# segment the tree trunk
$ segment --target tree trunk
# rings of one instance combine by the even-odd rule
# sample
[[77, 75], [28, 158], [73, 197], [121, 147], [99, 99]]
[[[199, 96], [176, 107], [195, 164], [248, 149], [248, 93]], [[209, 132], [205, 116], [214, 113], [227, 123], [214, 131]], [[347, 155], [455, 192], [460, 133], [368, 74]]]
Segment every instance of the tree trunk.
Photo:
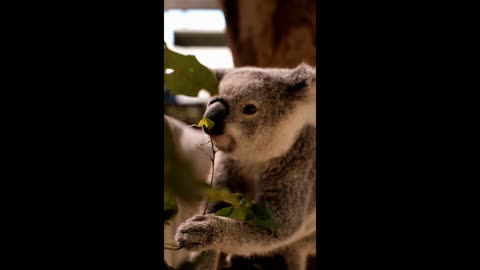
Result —
[[219, 0], [225, 16], [227, 28], [226, 32], [228, 45], [231, 49], [235, 66], [282, 67], [292, 68], [303, 62], [316, 67], [316, 0]]

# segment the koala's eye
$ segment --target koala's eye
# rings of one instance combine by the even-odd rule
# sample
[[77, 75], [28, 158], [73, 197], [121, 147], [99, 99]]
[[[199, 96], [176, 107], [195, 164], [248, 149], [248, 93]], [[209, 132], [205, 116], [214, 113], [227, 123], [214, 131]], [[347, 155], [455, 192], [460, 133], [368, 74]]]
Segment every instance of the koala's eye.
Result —
[[250, 104], [246, 105], [243, 109], [243, 113], [245, 114], [247, 114], [251, 115], [256, 113], [256, 107], [254, 105]]

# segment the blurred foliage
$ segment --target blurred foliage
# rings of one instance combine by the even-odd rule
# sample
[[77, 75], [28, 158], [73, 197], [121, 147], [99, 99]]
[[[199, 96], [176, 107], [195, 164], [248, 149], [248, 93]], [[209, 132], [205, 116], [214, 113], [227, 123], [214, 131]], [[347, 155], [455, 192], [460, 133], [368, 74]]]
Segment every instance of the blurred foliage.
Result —
[[249, 224], [265, 228], [271, 231], [272, 235], [276, 235], [276, 231], [280, 225], [276, 221], [274, 215], [268, 207], [262, 203], [255, 203], [251, 201], [246, 197], [242, 194], [238, 193], [234, 193], [226, 195], [227, 199], [232, 199], [229, 201], [223, 200], [233, 205], [231, 207], [227, 207], [220, 210], [214, 214], [218, 216], [222, 216], [245, 222]]
[[[198, 91], [201, 89], [206, 89], [212, 96], [218, 93], [218, 83], [214, 74], [210, 69], [204, 66], [192, 55], [183, 55], [170, 50], [164, 42], [164, 82], [168, 89], [174, 94], [181, 94], [191, 96], [197, 96]], [[167, 69], [171, 69], [173, 72], [166, 72]]]
[[176, 203], [170, 201], [178, 197], [186, 201], [198, 201], [202, 199], [202, 190], [207, 185], [201, 181], [203, 180], [197, 178], [193, 172], [192, 165], [179, 157], [175, 151], [171, 129], [166, 119], [164, 119], [164, 184], [165, 192], [169, 193], [171, 192], [173, 196], [168, 195], [168, 198], [166, 202], [164, 201], [164, 212], [170, 211], [174, 211], [174, 207], [176, 207]]

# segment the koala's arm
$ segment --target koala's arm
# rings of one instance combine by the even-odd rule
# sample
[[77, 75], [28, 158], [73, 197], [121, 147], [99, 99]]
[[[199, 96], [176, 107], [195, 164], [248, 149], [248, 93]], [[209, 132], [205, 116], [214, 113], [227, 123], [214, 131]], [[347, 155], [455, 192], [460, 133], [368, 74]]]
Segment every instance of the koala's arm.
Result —
[[249, 254], [253, 252], [263, 252], [275, 249], [289, 243], [292, 237], [300, 228], [306, 215], [307, 207], [314, 184], [313, 180], [308, 178], [308, 172], [312, 166], [313, 160], [299, 159], [281, 160], [263, 175], [259, 183], [263, 190], [257, 200], [266, 204], [272, 211], [280, 226], [277, 230], [277, 238], [267, 229], [228, 218], [213, 215], [195, 216], [179, 227], [176, 237], [179, 245], [189, 250], [219, 249], [223, 251], [241, 254]]
[[226, 232], [222, 234], [224, 238], [218, 243], [219, 249], [234, 249], [245, 252], [250, 252], [258, 247], [258, 251], [264, 251], [273, 249], [285, 245], [300, 228], [305, 219], [307, 212], [308, 205], [313, 188], [313, 181], [307, 177], [307, 173], [311, 167], [311, 162], [301, 162], [292, 161], [286, 166], [282, 166], [270, 171], [261, 181], [263, 190], [257, 201], [265, 204], [272, 212], [277, 222], [281, 226], [276, 230], [277, 238], [271, 232], [263, 228], [226, 218], [222, 220]]

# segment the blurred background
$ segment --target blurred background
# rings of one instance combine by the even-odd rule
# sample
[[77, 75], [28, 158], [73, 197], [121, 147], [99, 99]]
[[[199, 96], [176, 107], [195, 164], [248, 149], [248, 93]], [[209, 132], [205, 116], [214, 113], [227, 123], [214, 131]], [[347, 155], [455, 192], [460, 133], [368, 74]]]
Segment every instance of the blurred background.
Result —
[[303, 62], [316, 67], [316, 0], [310, 0], [197, 0], [165, 0], [164, 5], [165, 20], [164, 25], [165, 41], [170, 48], [180, 53], [196, 55], [201, 63], [211, 68], [224, 67], [256, 66], [261, 67], [288, 67], [292, 68]]

